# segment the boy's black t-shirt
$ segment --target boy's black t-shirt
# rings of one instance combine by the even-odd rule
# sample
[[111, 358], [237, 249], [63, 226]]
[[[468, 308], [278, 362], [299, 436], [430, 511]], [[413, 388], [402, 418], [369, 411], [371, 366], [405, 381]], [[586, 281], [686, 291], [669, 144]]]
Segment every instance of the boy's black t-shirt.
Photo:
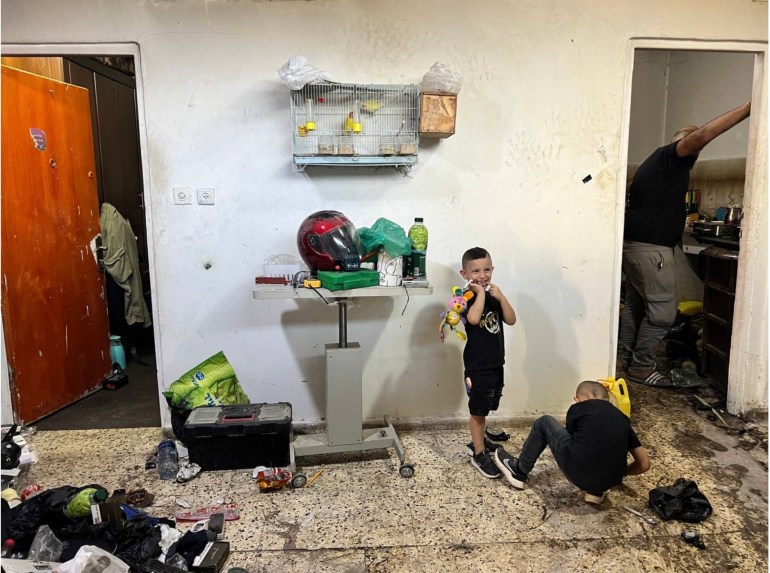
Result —
[[655, 150], [640, 166], [636, 172], [630, 190], [629, 199], [625, 217], [624, 240], [654, 244], [673, 248], [681, 238], [684, 229], [686, 212], [685, 197], [689, 183], [689, 172], [697, 158], [693, 156], [679, 157], [676, 152], [677, 141]]
[[[501, 305], [496, 299], [486, 294], [481, 320], [478, 325], [465, 324], [465, 330], [468, 338], [463, 352], [464, 367], [466, 371], [481, 370], [503, 367], [505, 360], [504, 338]], [[475, 295], [468, 303], [468, 311], [478, 299]]]
[[616, 407], [606, 400], [592, 399], [574, 404], [567, 411], [566, 428], [572, 437], [567, 447], [568, 454], [565, 460], [565, 471], [576, 486], [591, 493], [600, 493], [620, 483], [626, 474], [627, 466], [627, 452], [641, 445], [627, 417]]

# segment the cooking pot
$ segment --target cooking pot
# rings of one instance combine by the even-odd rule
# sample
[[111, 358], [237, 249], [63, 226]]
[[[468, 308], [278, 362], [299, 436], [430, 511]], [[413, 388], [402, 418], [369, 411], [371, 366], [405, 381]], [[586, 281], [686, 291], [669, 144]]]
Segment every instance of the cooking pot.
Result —
[[725, 211], [724, 223], [729, 225], [730, 224], [735, 224], [739, 223], [742, 217], [742, 208], [738, 207], [728, 207]]

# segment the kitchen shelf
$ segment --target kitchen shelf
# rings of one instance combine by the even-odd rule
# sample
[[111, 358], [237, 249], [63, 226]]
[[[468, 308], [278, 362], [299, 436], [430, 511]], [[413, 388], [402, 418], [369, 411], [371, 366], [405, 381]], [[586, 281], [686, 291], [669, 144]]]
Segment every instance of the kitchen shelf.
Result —
[[704, 317], [703, 328], [703, 350], [702, 369], [705, 374], [713, 377], [722, 387], [726, 391], [729, 367], [738, 260], [738, 252], [717, 247], [709, 247], [701, 253], [705, 260], [705, 271], [703, 313]]

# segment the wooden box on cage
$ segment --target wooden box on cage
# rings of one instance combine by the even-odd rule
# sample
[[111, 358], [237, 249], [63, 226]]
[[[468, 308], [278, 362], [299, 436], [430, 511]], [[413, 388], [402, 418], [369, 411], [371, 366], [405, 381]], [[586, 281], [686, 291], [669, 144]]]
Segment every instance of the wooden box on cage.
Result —
[[437, 92], [422, 92], [420, 98], [419, 135], [423, 137], [442, 138], [447, 138], [455, 133], [457, 105], [457, 94]]

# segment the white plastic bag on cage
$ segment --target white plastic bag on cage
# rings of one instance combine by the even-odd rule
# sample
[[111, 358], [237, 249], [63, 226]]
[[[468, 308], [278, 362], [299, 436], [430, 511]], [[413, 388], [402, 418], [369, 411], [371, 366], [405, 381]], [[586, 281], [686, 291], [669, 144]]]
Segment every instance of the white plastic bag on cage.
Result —
[[449, 67], [438, 61], [433, 64], [428, 72], [423, 77], [420, 88], [422, 92], [428, 92], [439, 91], [451, 93], [459, 93], [461, 87], [462, 77], [459, 72], [452, 71]]
[[287, 61], [278, 71], [280, 77], [284, 84], [293, 90], [299, 90], [309, 83], [320, 82], [324, 81], [331, 82], [335, 81], [327, 71], [316, 68], [308, 63], [308, 60], [302, 56], [294, 56]]
[[82, 573], [86, 571], [104, 573], [128, 573], [129, 567], [127, 564], [117, 557], [96, 546], [88, 545], [84, 545], [78, 550], [74, 558], [60, 565], [55, 569], [55, 573]]

